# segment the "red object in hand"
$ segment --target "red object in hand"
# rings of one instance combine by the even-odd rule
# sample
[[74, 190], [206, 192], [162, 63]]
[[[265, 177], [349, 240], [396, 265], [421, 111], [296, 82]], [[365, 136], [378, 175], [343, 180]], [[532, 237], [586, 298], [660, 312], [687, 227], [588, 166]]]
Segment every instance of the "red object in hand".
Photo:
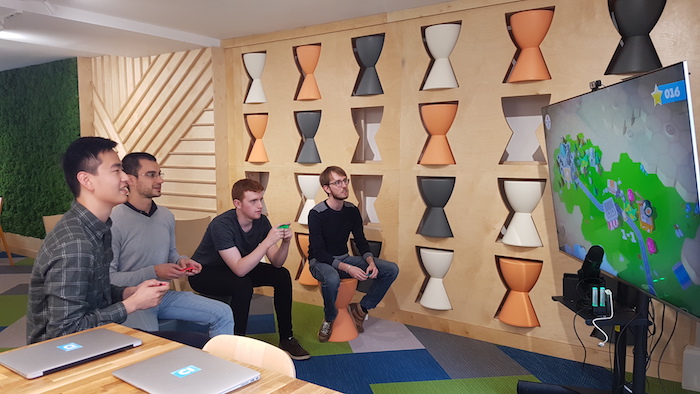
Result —
[[192, 271], [196, 268], [194, 267], [187, 267], [180, 270], [182, 272], [187, 272]]

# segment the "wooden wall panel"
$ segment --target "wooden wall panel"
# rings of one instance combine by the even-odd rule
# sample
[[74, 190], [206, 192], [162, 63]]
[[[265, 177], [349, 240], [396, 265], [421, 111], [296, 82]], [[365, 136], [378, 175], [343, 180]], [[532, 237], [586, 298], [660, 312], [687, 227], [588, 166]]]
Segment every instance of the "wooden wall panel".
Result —
[[157, 157], [166, 176], [166, 181], [159, 204], [172, 208], [177, 217], [193, 217], [216, 213], [214, 124], [213, 117], [212, 49], [202, 49], [134, 59], [110, 56], [94, 58], [91, 63], [93, 122], [93, 130], [83, 130], [83, 134], [92, 134], [106, 137], [118, 141], [118, 150], [121, 156], [134, 151], [146, 151]]

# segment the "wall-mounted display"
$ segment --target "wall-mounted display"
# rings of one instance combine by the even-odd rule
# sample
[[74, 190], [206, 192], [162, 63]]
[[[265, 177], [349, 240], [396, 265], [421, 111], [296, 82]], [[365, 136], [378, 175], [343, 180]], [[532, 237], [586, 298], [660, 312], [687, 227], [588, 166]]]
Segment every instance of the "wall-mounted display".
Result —
[[295, 58], [301, 74], [301, 79], [299, 88], [295, 97], [295, 100], [316, 100], [321, 98], [320, 92], [314, 73], [320, 57], [321, 49], [321, 44], [314, 44], [295, 47], [294, 50]]
[[354, 38], [352, 40], [355, 57], [360, 66], [360, 70], [352, 95], [357, 96], [378, 95], [384, 93], [377, 71], [375, 67], [381, 53], [384, 43], [385, 35], [384, 33]]
[[420, 298], [420, 304], [426, 308], [438, 310], [451, 310], [452, 306], [443, 282], [444, 277], [446, 276], [453, 261], [454, 251], [429, 248], [422, 247], [418, 247], [420, 260], [422, 264], [429, 276], [429, 278]]
[[529, 294], [536, 283], [542, 270], [542, 261], [520, 259], [497, 256], [497, 265], [503, 279], [508, 290], [505, 295], [500, 309], [497, 313], [498, 319], [502, 322], [513, 326], [522, 327], [539, 327], [540, 324], [531, 300]]
[[258, 52], [254, 53], [249, 53], [243, 54], [243, 60], [245, 68], [251, 80], [246, 98], [244, 103], [266, 103], [267, 99], [263, 88], [261, 79], [266, 60], [266, 52]]
[[446, 215], [444, 209], [451, 196], [456, 181], [456, 177], [431, 177], [419, 176], [417, 178], [419, 191], [426, 205], [426, 209], [419, 225], [417, 233], [425, 236], [445, 238], [454, 237]]
[[430, 165], [445, 165], [456, 164], [456, 162], [446, 136], [452, 125], [456, 115], [458, 106], [458, 102], [451, 102], [447, 103], [437, 103], [423, 104], [419, 105], [420, 112], [424, 127], [429, 135], [419, 160], [417, 164]]
[[506, 16], [507, 23], [514, 42], [518, 49], [510, 68], [506, 81], [510, 83], [514, 82], [546, 80], [552, 79], [539, 46], [544, 39], [552, 22], [554, 14], [554, 8], [551, 9], [537, 9], [517, 12]]
[[296, 162], [299, 163], [306, 163], [308, 164], [321, 163], [321, 159], [314, 138], [319, 128], [321, 117], [321, 111], [299, 111], [295, 113], [296, 125], [302, 137], [302, 141], [298, 152]]
[[268, 114], [264, 113], [259, 114], [245, 114], [244, 116], [246, 125], [252, 137], [249, 149], [245, 160], [252, 163], [264, 163], [269, 161], [262, 139], [266, 130], [268, 119]]
[[421, 90], [425, 90], [455, 88], [459, 86], [449, 58], [458, 40], [461, 29], [461, 23], [448, 23], [429, 26], [423, 30], [425, 44], [432, 59], [431, 65]]

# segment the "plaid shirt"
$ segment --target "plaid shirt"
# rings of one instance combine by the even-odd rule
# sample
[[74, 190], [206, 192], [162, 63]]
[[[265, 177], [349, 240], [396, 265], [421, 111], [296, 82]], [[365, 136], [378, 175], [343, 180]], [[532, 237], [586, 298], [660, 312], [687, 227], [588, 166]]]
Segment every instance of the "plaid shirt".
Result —
[[126, 309], [121, 301], [124, 288], [110, 285], [109, 274], [109, 265], [113, 256], [111, 245], [111, 219], [104, 223], [78, 202], [73, 201], [71, 208], [47, 236], [40, 249], [33, 267], [29, 289], [29, 299], [27, 315], [27, 342], [33, 343], [80, 331], [113, 322], [122, 323], [127, 317]]

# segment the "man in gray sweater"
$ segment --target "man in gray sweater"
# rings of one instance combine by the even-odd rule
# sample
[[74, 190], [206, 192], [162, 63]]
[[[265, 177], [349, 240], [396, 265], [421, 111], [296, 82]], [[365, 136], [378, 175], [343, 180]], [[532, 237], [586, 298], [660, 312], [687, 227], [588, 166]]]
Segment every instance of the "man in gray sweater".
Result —
[[[200, 264], [186, 256], [179, 255], [175, 246], [175, 217], [167, 208], [156, 205], [152, 198], [160, 197], [163, 175], [155, 157], [147, 153], [138, 152], [126, 155], [122, 160], [123, 170], [128, 176], [129, 193], [127, 202], [115, 207], [111, 215], [112, 223], [112, 246], [114, 257], [110, 266], [110, 280], [113, 285], [122, 286], [131, 286], [148, 279], [168, 280], [198, 274], [202, 268]], [[208, 326], [211, 337], [221, 334], [233, 334], [234, 321], [231, 309], [227, 304], [186, 291], [168, 291], [158, 306], [130, 314], [124, 324], [130, 327], [151, 331], [158, 330], [158, 319], [171, 319], [189, 321]]]

